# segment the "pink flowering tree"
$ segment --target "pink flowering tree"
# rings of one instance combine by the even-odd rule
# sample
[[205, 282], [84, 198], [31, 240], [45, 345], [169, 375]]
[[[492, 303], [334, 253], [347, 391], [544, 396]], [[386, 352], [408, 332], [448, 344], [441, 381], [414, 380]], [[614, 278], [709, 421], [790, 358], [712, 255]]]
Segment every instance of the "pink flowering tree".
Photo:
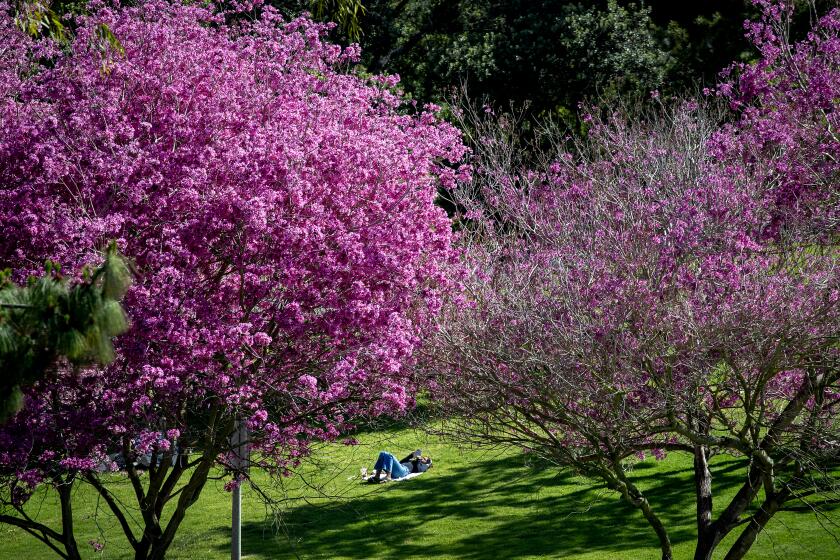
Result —
[[[511, 120], [492, 121], [474, 113], [465, 116], [477, 147], [474, 183], [452, 193], [460, 208], [472, 273], [467, 283], [468, 305], [449, 305], [425, 365], [441, 409], [454, 418], [451, 434], [477, 444], [517, 446], [600, 481], [640, 511], [657, 535], [664, 560], [673, 557], [668, 528], [657, 513], [657, 506], [634, 481], [633, 464], [647, 455], [687, 454], [694, 464], [693, 486], [685, 489], [696, 496], [697, 559], [710, 559], [725, 536], [736, 533], [724, 557], [741, 559], [777, 512], [803, 502], [818, 512], [824, 499], [837, 499], [840, 386], [840, 274], [832, 115], [826, 106], [802, 107], [806, 100], [840, 97], [840, 82], [811, 67], [836, 71], [840, 12], [827, 15], [803, 43], [788, 47], [781, 33], [767, 39], [789, 54], [739, 69], [741, 88], [722, 86], [722, 94], [736, 109], [731, 126], [719, 127], [724, 110], [691, 102], [644, 112], [617, 111], [586, 117], [589, 137], [568, 150], [568, 139], [558, 135], [542, 139], [540, 151], [523, 156]], [[727, 455], [744, 461], [743, 478], [732, 499], [716, 504], [709, 459]], [[782, 28], [784, 13], [769, 5], [764, 20], [748, 30]], [[777, 77], [796, 73], [830, 80], [788, 82]], [[814, 85], [831, 90], [811, 94], [801, 91]], [[795, 137], [811, 143], [801, 148]]]
[[[76, 483], [90, 484], [109, 508], [138, 559], [163, 558], [190, 506], [195, 504], [215, 466], [230, 466], [228, 443], [237, 419], [248, 423], [254, 466], [285, 475], [305, 457], [311, 442], [333, 440], [357, 418], [399, 412], [412, 405], [413, 384], [407, 371], [418, 343], [452, 285], [446, 272], [456, 261], [449, 219], [434, 203], [438, 187], [451, 188], [464, 172], [457, 167], [465, 152], [458, 131], [436, 118], [436, 108], [406, 108], [394, 88], [396, 77], [363, 78], [348, 70], [359, 54], [355, 45], [343, 49], [322, 40], [327, 28], [305, 19], [283, 22], [271, 7], [229, 14], [205, 5], [151, 0], [123, 8], [94, 4], [91, 15], [80, 18], [71, 44], [63, 49], [29, 39], [14, 27], [5, 4], [0, 19], [0, 174], [0, 263], [24, 274], [48, 258], [78, 270], [112, 239], [133, 259], [139, 276], [123, 302], [133, 326], [118, 342], [116, 362], [106, 368], [57, 367], [28, 393], [26, 407], [0, 433], [0, 479], [4, 508], [0, 521], [22, 528], [67, 559], [82, 555], [74, 535], [71, 494]], [[53, 528], [28, 515], [26, 500], [41, 488], [58, 492], [62, 524]], [[133, 505], [120, 502], [108, 486], [122, 464], [135, 498]], [[104, 22], [125, 51], [116, 51], [99, 30]], [[148, 463], [146, 475], [134, 463]]]

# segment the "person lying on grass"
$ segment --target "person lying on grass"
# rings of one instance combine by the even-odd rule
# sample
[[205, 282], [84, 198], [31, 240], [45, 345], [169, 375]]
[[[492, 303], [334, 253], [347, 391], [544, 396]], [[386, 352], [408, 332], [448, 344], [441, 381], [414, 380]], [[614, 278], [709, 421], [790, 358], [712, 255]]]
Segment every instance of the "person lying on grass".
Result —
[[[381, 451], [374, 466], [375, 471], [374, 475], [366, 479], [369, 482], [382, 482], [405, 477], [412, 473], [421, 473], [426, 471], [432, 467], [432, 461], [430, 457], [421, 455], [421, 451], [419, 448], [399, 462], [394, 455], [385, 451]], [[381, 474], [385, 472], [385, 480], [380, 480]], [[363, 479], [365, 479], [366, 469], [363, 469]]]

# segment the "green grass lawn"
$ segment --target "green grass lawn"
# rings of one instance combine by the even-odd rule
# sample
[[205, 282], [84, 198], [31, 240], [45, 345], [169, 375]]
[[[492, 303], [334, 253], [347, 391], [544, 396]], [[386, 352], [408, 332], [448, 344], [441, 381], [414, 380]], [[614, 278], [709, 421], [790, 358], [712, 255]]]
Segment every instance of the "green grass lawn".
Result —
[[[328, 445], [316, 455], [317, 466], [307, 468], [306, 473], [274, 485], [263, 478], [257, 482], [272, 495], [289, 497], [281, 515], [275, 516], [249, 487], [243, 493], [243, 555], [253, 559], [319, 558], [323, 559], [424, 558], [498, 559], [564, 558], [577, 560], [659, 558], [656, 538], [640, 514], [610, 492], [591, 485], [568, 473], [531, 464], [524, 454], [465, 450], [408, 428], [362, 433], [359, 446]], [[660, 462], [649, 460], [637, 465], [633, 474], [669, 527], [677, 558], [690, 558], [693, 550], [693, 498], [689, 462], [675, 455]], [[229, 559], [230, 494], [223, 491], [221, 482], [210, 483], [198, 503], [191, 509], [170, 554], [171, 560]], [[805, 558], [812, 560], [840, 558], [840, 545], [810, 512], [781, 513], [755, 545], [748, 558]], [[132, 557], [117, 525], [89, 489], [80, 486], [74, 501], [88, 557], [115, 559]], [[418, 447], [435, 458], [435, 468], [411, 481], [371, 486], [357, 481], [360, 466], [370, 466], [380, 448], [404, 454]], [[0, 558], [29, 560], [53, 558], [49, 550], [21, 531], [1, 525]], [[714, 482], [719, 502], [735, 490], [744, 464], [725, 460], [714, 463]], [[57, 521], [55, 503], [36, 495], [29, 509], [41, 519]], [[97, 538], [107, 546], [97, 555], [86, 542]], [[840, 522], [840, 509], [822, 521], [822, 525]], [[322, 486], [325, 496], [318, 497], [311, 486]], [[121, 490], [128, 497], [129, 487], [123, 482]]]

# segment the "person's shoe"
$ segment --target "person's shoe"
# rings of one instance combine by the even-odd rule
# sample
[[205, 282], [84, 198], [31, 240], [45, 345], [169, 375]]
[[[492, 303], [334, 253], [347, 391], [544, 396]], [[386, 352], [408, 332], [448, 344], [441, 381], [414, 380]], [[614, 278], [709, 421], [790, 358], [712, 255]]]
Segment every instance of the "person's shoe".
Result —
[[414, 457], [420, 457], [422, 453], [421, 450], [422, 449], [418, 449], [413, 452]]

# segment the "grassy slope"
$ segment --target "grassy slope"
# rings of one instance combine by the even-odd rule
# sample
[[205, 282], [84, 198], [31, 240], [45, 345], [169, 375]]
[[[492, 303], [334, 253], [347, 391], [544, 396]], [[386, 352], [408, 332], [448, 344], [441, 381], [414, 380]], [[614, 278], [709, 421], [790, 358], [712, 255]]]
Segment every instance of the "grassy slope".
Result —
[[[304, 489], [309, 481], [324, 485], [327, 493], [339, 499], [296, 499], [288, 504], [276, 534], [261, 502], [251, 488], [243, 492], [243, 555], [253, 559], [305, 558], [354, 559], [409, 557], [483, 559], [500, 558], [637, 559], [658, 558], [657, 541], [641, 516], [606, 490], [593, 489], [572, 475], [528, 465], [525, 455], [465, 451], [408, 429], [362, 434], [360, 447], [329, 446], [318, 455], [321, 465], [304, 476], [283, 481], [282, 491], [294, 498], [314, 493]], [[677, 558], [690, 558], [694, 533], [689, 463], [675, 455], [661, 462], [647, 461], [636, 466], [634, 474], [669, 527]], [[223, 559], [229, 556], [230, 495], [221, 490], [221, 483], [211, 482], [189, 515], [171, 552], [171, 560]], [[840, 544], [822, 529], [812, 513], [781, 514], [756, 544], [748, 558], [806, 558], [812, 560], [840, 558]], [[406, 453], [419, 446], [435, 458], [436, 468], [416, 480], [372, 486], [349, 480], [361, 466], [369, 465], [380, 448]], [[85, 533], [81, 544], [105, 534], [107, 546], [99, 556], [85, 546], [91, 558], [131, 558], [114, 520], [101, 510], [96, 516], [97, 498], [84, 487], [76, 493], [77, 522]], [[0, 525], [0, 558], [32, 560], [55, 557], [25, 533]], [[743, 466], [736, 461], [716, 462], [714, 470], [716, 492], [724, 497], [733, 493]], [[54, 502], [36, 499], [31, 503], [42, 519], [56, 520]], [[839, 511], [831, 515], [834, 522], [840, 521]]]

